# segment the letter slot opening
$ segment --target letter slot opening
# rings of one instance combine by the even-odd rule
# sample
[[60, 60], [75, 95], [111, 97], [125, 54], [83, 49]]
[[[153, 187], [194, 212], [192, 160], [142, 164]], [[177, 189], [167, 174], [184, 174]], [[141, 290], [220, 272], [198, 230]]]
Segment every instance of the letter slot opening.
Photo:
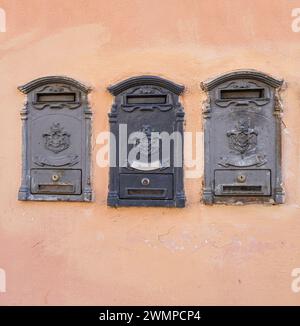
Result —
[[162, 189], [128, 189], [128, 195], [133, 196], [159, 196], [157, 197], [165, 196], [166, 192], [166, 190]]
[[148, 96], [127, 96], [127, 104], [132, 104], [130, 105], [139, 104], [165, 104], [167, 101], [167, 96], [165, 95], [154, 95], [156, 96], [150, 95], [146, 95]]
[[75, 189], [73, 185], [64, 185], [46, 184], [39, 184], [38, 187], [38, 193], [51, 194], [55, 194], [53, 193], [59, 194], [63, 193], [64, 194], [70, 193], [71, 194], [75, 192]]
[[222, 99], [228, 100], [229, 99], [245, 99], [260, 98], [264, 98], [264, 90], [263, 88], [261, 89], [256, 89], [240, 90], [242, 89], [234, 90], [221, 90], [220, 94]]
[[223, 186], [223, 193], [230, 194], [242, 194], [244, 193], [251, 194], [249, 193], [258, 194], [262, 193], [262, 186], [247, 185], [241, 186], [243, 185], [229, 185], [227, 186]]
[[56, 94], [48, 93], [50, 94], [44, 93], [41, 93], [37, 94], [37, 102], [75, 102], [76, 98], [76, 94], [74, 93], [64, 93]]

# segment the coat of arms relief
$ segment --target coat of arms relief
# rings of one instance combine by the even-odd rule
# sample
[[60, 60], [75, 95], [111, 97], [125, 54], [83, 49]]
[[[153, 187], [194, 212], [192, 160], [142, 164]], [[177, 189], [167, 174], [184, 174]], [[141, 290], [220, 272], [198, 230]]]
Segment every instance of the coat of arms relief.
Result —
[[249, 117], [240, 119], [234, 129], [227, 131], [226, 135], [228, 139], [229, 148], [231, 149], [231, 156], [226, 157], [222, 157], [218, 164], [224, 167], [232, 166], [237, 167], [262, 166], [267, 162], [265, 155], [257, 153], [257, 147], [258, 131], [254, 128], [251, 127], [251, 121]]
[[60, 123], [56, 122], [51, 126], [49, 131], [43, 134], [43, 137], [45, 141], [45, 147], [49, 150], [55, 153], [58, 153], [66, 149], [70, 146], [70, 135], [69, 133], [65, 131], [63, 127], [61, 127]]
[[71, 143], [70, 139], [71, 135], [63, 128], [59, 122], [54, 122], [50, 127], [48, 131], [42, 134], [44, 141], [45, 148], [50, 151], [56, 155], [54, 157], [41, 155], [36, 155], [34, 158], [34, 163], [40, 166], [45, 166], [45, 165], [57, 167], [62, 166], [67, 166], [65, 165], [71, 166], [77, 164], [79, 161], [79, 156], [75, 154], [72, 154], [57, 156], [57, 154], [62, 152], [70, 147]]

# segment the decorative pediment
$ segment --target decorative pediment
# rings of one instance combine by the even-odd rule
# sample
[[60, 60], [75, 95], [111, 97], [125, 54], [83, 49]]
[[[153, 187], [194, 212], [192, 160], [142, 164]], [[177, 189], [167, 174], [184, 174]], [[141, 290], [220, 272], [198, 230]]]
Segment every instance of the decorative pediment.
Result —
[[265, 84], [270, 86], [276, 88], [280, 87], [283, 83], [283, 79], [277, 79], [271, 76], [259, 71], [250, 69], [252, 70], [237, 70], [220, 75], [214, 78], [213, 78], [201, 83], [201, 88], [206, 91], [209, 91], [213, 89], [217, 86], [225, 82], [238, 79], [251, 79], [259, 81], [265, 83]]
[[45, 77], [38, 78], [34, 80], [33, 80], [28, 83], [18, 87], [18, 89], [22, 92], [26, 94], [39, 87], [41, 87], [45, 85], [54, 84], [63, 84], [72, 86], [86, 93], [88, 93], [91, 91], [91, 87], [86, 86], [79, 82], [74, 79], [64, 76], [47, 76]]
[[128, 89], [133, 87], [150, 86], [148, 85], [155, 86], [156, 86], [164, 88], [178, 95], [180, 95], [184, 90], [184, 86], [175, 83], [163, 78], [155, 76], [149, 76], [145, 75], [143, 76], [139, 76], [130, 78], [108, 87], [108, 91], [115, 96], [119, 95], [119, 94]]

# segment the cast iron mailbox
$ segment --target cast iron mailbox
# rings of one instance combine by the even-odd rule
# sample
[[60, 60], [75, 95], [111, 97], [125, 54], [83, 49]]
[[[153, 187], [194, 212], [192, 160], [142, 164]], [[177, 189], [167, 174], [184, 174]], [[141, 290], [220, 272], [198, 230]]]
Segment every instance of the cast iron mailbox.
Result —
[[21, 114], [23, 122], [23, 157], [22, 182], [19, 192], [19, 200], [76, 201], [90, 201], [92, 196], [90, 181], [90, 145], [91, 111], [88, 104], [87, 94], [91, 89], [70, 78], [57, 76], [50, 76], [34, 80], [18, 88], [28, 96]]
[[263, 73], [251, 70], [229, 72], [228, 73], [203, 83], [202, 88], [208, 92], [208, 100], [204, 109], [205, 157], [205, 169], [203, 199], [206, 204], [218, 203], [259, 202], [282, 203], [284, 198], [281, 177], [281, 108], [278, 91], [283, 82], [282, 80], [277, 80]]
[[[183, 92], [184, 87], [159, 77], [151, 76], [141, 76], [128, 79], [108, 88], [115, 97], [115, 101], [109, 114], [109, 119], [112, 136], [115, 140], [110, 143], [115, 144], [116, 148], [111, 147], [111, 157], [115, 151], [116, 155], [111, 162], [108, 201], [108, 205], [113, 206], [166, 206], [185, 207], [185, 197], [183, 183], [183, 172], [182, 163], [184, 110], [179, 101], [179, 95]], [[130, 157], [130, 153], [134, 152], [134, 149], [138, 149], [136, 156]], [[169, 137], [170, 142], [163, 142]], [[163, 151], [169, 146], [169, 150]]]

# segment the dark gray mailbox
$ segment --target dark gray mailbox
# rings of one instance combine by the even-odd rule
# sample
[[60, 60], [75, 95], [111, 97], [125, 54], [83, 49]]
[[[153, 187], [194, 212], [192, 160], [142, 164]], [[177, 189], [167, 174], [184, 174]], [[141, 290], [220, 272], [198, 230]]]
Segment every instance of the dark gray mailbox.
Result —
[[185, 207], [185, 198], [183, 184], [182, 152], [183, 146], [183, 131], [184, 111], [179, 101], [179, 95], [183, 92], [184, 87], [164, 79], [153, 76], [141, 76], [128, 79], [108, 88], [115, 97], [115, 101], [109, 114], [109, 118], [112, 136], [115, 140], [111, 141], [111, 145], [116, 145], [116, 148], [111, 147], [111, 158], [115, 152], [115, 156], [111, 161], [108, 201], [108, 205], [113, 206], [168, 206]]
[[205, 203], [210, 204], [214, 203], [259, 202], [283, 203], [283, 193], [281, 177], [281, 107], [277, 91], [284, 81], [275, 79], [265, 74], [255, 71], [247, 70], [228, 73], [203, 83], [202, 88], [208, 92], [208, 100], [204, 110], [205, 156], [205, 169], [203, 199]]
[[19, 192], [19, 200], [44, 200], [53, 201], [57, 200], [76, 201], [91, 201], [90, 170], [90, 143], [91, 111], [88, 105], [87, 95], [90, 89], [78, 82], [70, 78], [57, 76], [51, 76], [34, 80], [18, 88], [27, 95], [27, 101], [21, 113], [23, 124], [23, 159], [22, 182]]

